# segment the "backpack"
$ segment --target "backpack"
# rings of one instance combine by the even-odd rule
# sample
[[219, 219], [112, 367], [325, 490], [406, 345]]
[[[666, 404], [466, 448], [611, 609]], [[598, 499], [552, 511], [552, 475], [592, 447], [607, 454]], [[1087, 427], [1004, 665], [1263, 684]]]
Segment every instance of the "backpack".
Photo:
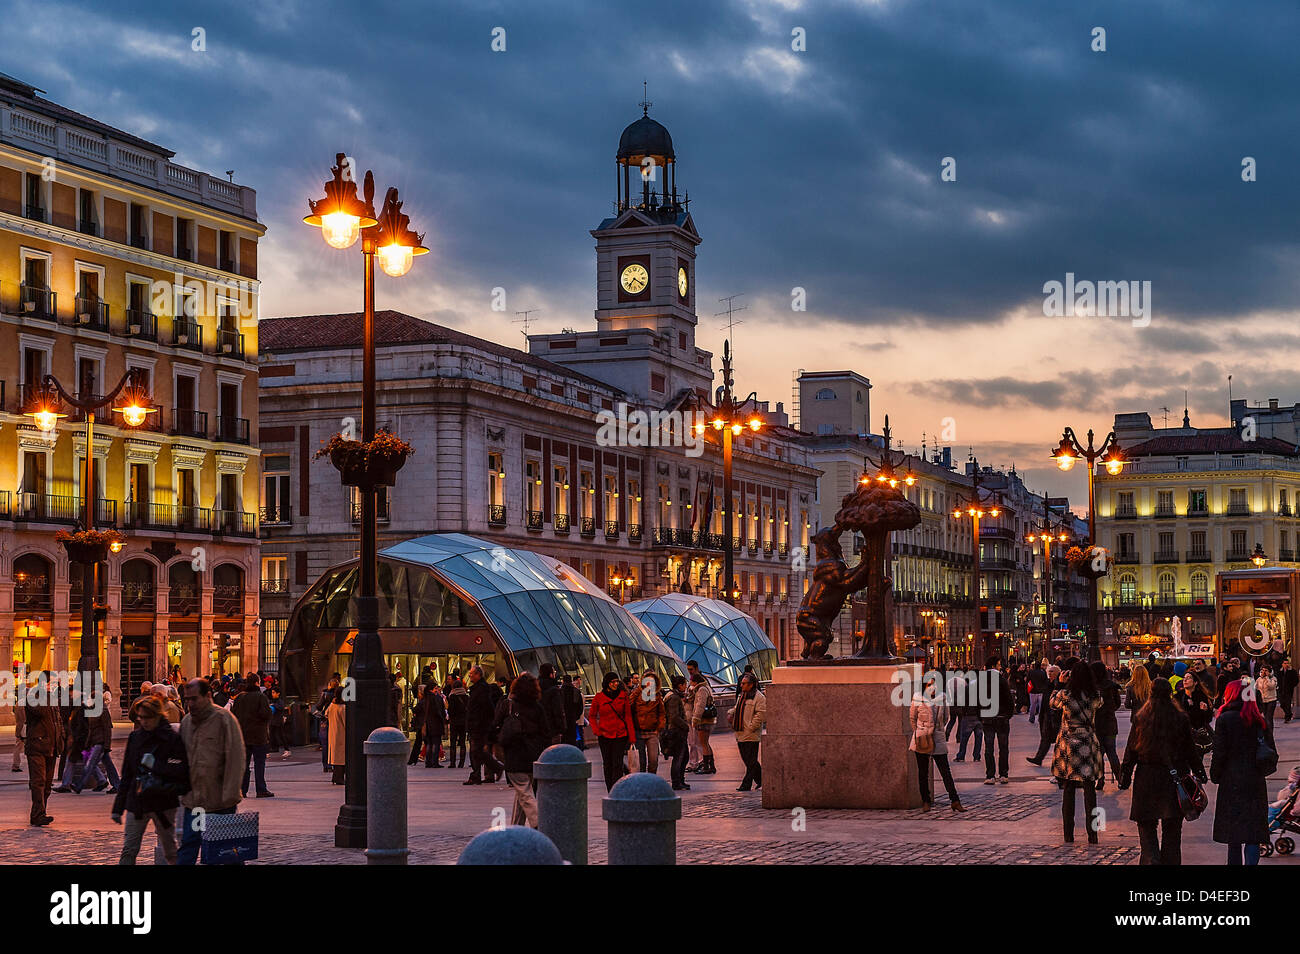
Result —
[[515, 708], [515, 704], [512, 700], [508, 706], [507, 712], [501, 723], [498, 734], [498, 742], [503, 748], [512, 746], [520, 741], [524, 735], [524, 729], [522, 721]]

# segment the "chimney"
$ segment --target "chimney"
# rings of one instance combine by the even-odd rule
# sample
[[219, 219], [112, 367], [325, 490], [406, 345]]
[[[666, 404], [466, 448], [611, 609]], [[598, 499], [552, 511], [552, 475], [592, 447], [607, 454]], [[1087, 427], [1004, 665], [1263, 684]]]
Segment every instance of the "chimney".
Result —
[[1269, 410], [1275, 412], [1279, 409], [1279, 399], [1275, 398], [1269, 398], [1268, 400]]

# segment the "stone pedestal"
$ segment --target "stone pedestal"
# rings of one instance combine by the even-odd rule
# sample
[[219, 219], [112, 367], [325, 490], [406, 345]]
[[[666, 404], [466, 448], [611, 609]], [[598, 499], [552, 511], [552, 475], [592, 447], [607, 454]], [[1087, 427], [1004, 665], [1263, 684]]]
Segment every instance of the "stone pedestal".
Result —
[[[913, 689], [919, 685], [921, 667], [916, 664], [888, 665], [850, 665], [847, 661], [816, 665], [783, 666], [775, 669], [767, 694], [767, 723], [762, 748], [763, 781], [762, 802], [764, 808], [815, 808], [900, 809], [920, 807], [915, 756], [907, 749], [910, 741], [909, 705]], [[904, 688], [899, 689], [899, 679], [905, 677]]]

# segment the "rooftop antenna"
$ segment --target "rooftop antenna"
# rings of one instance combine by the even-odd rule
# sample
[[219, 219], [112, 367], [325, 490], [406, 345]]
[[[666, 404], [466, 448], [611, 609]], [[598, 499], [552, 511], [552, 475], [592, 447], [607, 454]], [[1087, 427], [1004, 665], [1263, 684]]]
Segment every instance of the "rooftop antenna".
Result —
[[1232, 420], [1231, 410], [1232, 402], [1232, 374], [1227, 375], [1229, 395], [1230, 412], [1229, 416], [1230, 420], [1230, 424], [1235, 425], [1236, 422]]
[[1186, 388], [1185, 391], [1184, 409], [1183, 422], [1183, 428], [1190, 428], [1190, 424], [1188, 408], [1188, 393]]
[[524, 325], [521, 332], [527, 341], [529, 328], [531, 322], [529, 316], [535, 311], [539, 309], [531, 309], [529, 310], [515, 312], [516, 315], [520, 315], [524, 316], [511, 322]]
[[734, 335], [734, 326], [743, 322], [734, 319], [734, 312], [746, 310], [746, 306], [734, 306], [734, 298], [741, 297], [741, 293], [719, 299], [720, 302], [725, 302], [727, 305], [726, 311], [715, 313], [715, 316], [720, 316], [724, 314], [729, 318], [725, 326], [727, 330], [727, 337], [729, 341], [733, 339]]
[[1170, 410], [1167, 406], [1163, 406], [1159, 409], [1163, 412], [1163, 427], [1168, 429], [1168, 415]]

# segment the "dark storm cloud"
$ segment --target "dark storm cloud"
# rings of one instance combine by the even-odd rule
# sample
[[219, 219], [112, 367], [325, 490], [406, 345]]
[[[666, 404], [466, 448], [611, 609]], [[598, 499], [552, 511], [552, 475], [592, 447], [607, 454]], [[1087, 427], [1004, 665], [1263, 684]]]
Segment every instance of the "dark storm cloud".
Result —
[[[438, 3], [87, 3], [19, 0], [0, 39], [0, 68], [47, 89], [52, 98], [178, 150], [180, 160], [213, 171], [235, 167], [237, 180], [258, 188], [267, 263], [307, 283], [328, 278], [335, 266], [310, 247], [298, 219], [338, 149], [402, 188], [415, 224], [429, 230], [435, 265], [408, 279], [410, 290], [445, 282], [486, 303], [491, 286], [531, 286], [571, 304], [572, 315], [548, 314], [544, 323], [579, 325], [590, 318], [593, 266], [589, 230], [610, 210], [615, 145], [648, 78], [654, 114], [670, 128], [701, 232], [700, 301], [735, 292], [780, 298], [803, 285], [821, 318], [867, 324], [988, 322], [1019, 306], [1039, 307], [1043, 282], [1064, 277], [1152, 281], [1157, 325], [1169, 315], [1207, 321], [1291, 306], [1297, 290], [1293, 211], [1300, 196], [1289, 167], [1299, 145], [1293, 113], [1300, 7], [1282, 0], [1258, 0], [1244, 17], [1238, 4], [995, 2], [839, 4], [787, 11], [779, 4]], [[1069, 403], [1079, 384], [998, 380], [951, 385], [972, 400]], [[1209, 328], [1151, 339], [1168, 352], [1194, 354], [1209, 345]], [[1242, 183], [1239, 162], [1248, 154], [1259, 161], [1259, 182]], [[944, 156], [957, 159], [957, 182], [938, 181]], [[1088, 48], [1093, 26], [1107, 29], [1107, 53]], [[790, 52], [791, 28], [807, 30], [807, 53]], [[506, 27], [507, 53], [490, 51], [492, 29]], [[207, 53], [190, 51], [195, 27], [206, 29]]]

